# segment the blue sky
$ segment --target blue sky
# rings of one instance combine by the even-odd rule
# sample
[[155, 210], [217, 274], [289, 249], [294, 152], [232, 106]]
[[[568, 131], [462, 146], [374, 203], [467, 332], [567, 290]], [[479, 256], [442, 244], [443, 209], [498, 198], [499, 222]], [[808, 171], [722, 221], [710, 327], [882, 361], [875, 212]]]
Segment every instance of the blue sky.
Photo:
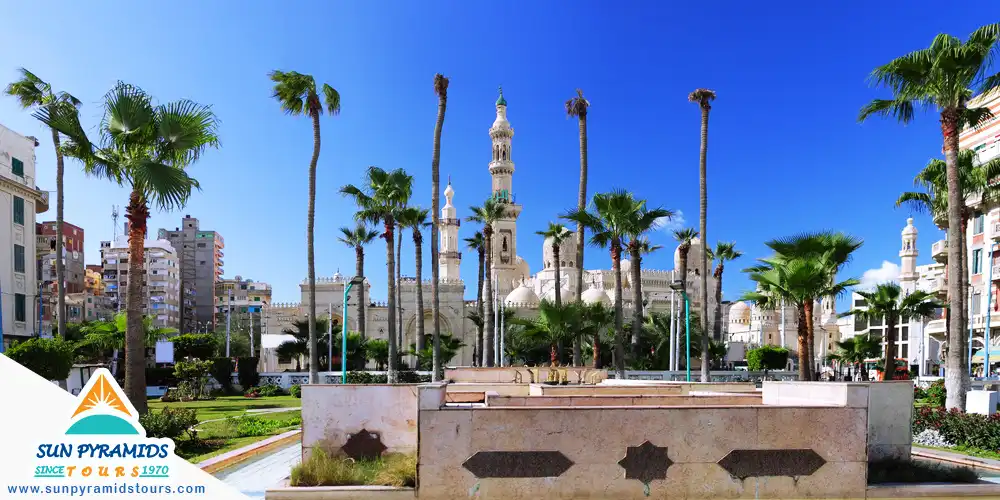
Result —
[[[941, 141], [936, 118], [928, 113], [906, 128], [884, 119], [857, 124], [857, 109], [881, 92], [867, 87], [866, 76], [877, 65], [927, 44], [940, 31], [962, 36], [994, 18], [980, 4], [942, 8], [939, 2], [904, 0], [827, 4], [803, 2], [720, 2], [695, 8], [679, 2], [461, 2], [438, 2], [384, 1], [316, 2], [142, 2], [113, 8], [109, 2], [63, 4], [42, 16], [28, 1], [5, 5], [5, 49], [0, 52], [0, 82], [12, 81], [21, 65], [81, 99], [84, 124], [98, 123], [100, 97], [120, 79], [140, 86], [162, 101], [185, 98], [212, 105], [222, 121], [222, 149], [208, 153], [191, 171], [203, 188], [182, 211], [153, 214], [150, 229], [176, 227], [185, 213], [201, 218], [202, 228], [218, 230], [226, 240], [224, 273], [271, 282], [276, 301], [299, 301], [298, 283], [306, 276], [305, 221], [308, 165], [312, 142], [309, 120], [284, 116], [270, 96], [269, 70], [280, 69], [309, 73], [341, 91], [343, 112], [323, 119], [316, 220], [317, 274], [325, 276], [354, 269], [354, 252], [336, 241], [337, 227], [352, 224], [353, 206], [336, 192], [342, 184], [358, 182], [367, 165], [404, 169], [415, 176], [415, 203], [429, 208], [432, 140], [437, 104], [431, 81], [438, 71], [452, 79], [441, 156], [442, 180], [450, 174], [462, 217], [489, 194], [490, 128], [498, 84], [503, 85], [513, 127], [514, 191], [525, 208], [519, 223], [519, 251], [535, 272], [541, 266], [541, 238], [533, 234], [576, 203], [579, 163], [576, 121], [566, 118], [562, 103], [581, 87], [592, 104], [589, 119], [590, 193], [622, 187], [661, 206], [682, 211], [687, 225], [698, 225], [699, 110], [685, 98], [692, 89], [708, 86], [719, 93], [710, 120], [708, 241], [733, 240], [746, 255], [725, 274], [725, 298], [734, 299], [751, 285], [737, 270], [766, 255], [764, 240], [822, 228], [848, 231], [866, 240], [844, 275], [859, 276], [887, 260], [898, 263], [899, 235], [908, 213], [892, 204], [928, 159], [940, 154]], [[87, 263], [99, 263], [99, 241], [112, 238], [111, 206], [128, 202], [125, 189], [83, 175], [78, 163], [69, 161], [66, 178], [66, 220], [85, 228]], [[54, 191], [54, 154], [41, 126], [9, 98], [0, 98], [0, 122], [24, 134], [40, 137], [38, 185]], [[385, 300], [384, 243], [368, 248], [367, 271], [376, 299]], [[674, 244], [667, 231], [651, 237], [668, 248], [645, 259], [649, 268], [671, 269]], [[917, 215], [922, 263], [929, 262], [930, 243], [941, 237], [926, 216]], [[607, 251], [588, 248], [587, 266], [610, 267]], [[461, 272], [467, 283], [475, 283], [476, 263], [468, 251]], [[412, 245], [406, 236], [403, 274], [413, 274]], [[468, 237], [474, 229], [466, 223], [460, 236]]]

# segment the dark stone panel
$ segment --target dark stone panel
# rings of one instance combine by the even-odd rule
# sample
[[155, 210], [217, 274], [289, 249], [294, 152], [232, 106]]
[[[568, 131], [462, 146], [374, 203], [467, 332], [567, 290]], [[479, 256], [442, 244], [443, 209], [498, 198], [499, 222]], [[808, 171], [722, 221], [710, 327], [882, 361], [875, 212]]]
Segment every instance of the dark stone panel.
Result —
[[770, 450], [734, 450], [717, 463], [733, 476], [742, 480], [749, 477], [788, 476], [793, 477], [811, 475], [827, 462], [812, 449], [774, 449]]
[[521, 478], [544, 477], [557, 477], [570, 468], [574, 463], [559, 451], [480, 451], [464, 462], [463, 466], [478, 478]]
[[667, 447], [657, 447], [647, 440], [639, 446], [627, 446], [626, 456], [617, 463], [625, 470], [625, 479], [637, 479], [645, 484], [655, 479], [666, 479], [667, 470], [673, 463], [668, 457]]
[[346, 442], [341, 449], [348, 456], [356, 460], [364, 459], [369, 460], [380, 458], [382, 453], [388, 448], [381, 442], [380, 436], [377, 432], [373, 432], [363, 429], [357, 433], [351, 434]]

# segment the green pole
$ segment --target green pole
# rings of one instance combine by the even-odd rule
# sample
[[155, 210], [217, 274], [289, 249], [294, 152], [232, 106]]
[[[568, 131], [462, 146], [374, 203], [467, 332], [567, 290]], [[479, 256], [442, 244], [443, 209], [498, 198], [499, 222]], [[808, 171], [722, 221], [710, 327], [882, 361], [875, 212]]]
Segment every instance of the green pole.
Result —
[[690, 365], [691, 355], [690, 328], [690, 302], [685, 290], [681, 292], [685, 301], [685, 322], [686, 344], [686, 376], [687, 382], [691, 382], [691, 369]]
[[346, 365], [347, 349], [347, 327], [348, 301], [349, 293], [353, 285], [353, 281], [348, 283], [345, 288], [343, 300], [343, 311], [342, 336], [341, 383], [346, 385], [347, 369]]

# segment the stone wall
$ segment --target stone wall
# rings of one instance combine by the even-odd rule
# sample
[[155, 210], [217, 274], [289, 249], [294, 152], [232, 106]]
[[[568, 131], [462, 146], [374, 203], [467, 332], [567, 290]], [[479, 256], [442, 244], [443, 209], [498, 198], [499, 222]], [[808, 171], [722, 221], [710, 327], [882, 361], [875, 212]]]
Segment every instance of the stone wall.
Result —
[[[480, 368], [465, 367], [445, 370], [445, 379], [455, 383], [541, 383], [548, 380], [549, 374], [553, 369], [549, 367], [506, 367]], [[561, 374], [571, 384], [596, 384], [608, 378], [607, 370], [596, 369], [584, 367], [559, 367], [554, 369]]]
[[760, 394], [753, 393], [745, 394], [728, 394], [699, 396], [683, 395], [580, 395], [558, 396], [504, 396], [488, 394], [486, 400], [486, 405], [491, 407], [512, 406], [688, 406], [702, 406], [706, 405], [724, 406], [760, 405], [762, 401]]

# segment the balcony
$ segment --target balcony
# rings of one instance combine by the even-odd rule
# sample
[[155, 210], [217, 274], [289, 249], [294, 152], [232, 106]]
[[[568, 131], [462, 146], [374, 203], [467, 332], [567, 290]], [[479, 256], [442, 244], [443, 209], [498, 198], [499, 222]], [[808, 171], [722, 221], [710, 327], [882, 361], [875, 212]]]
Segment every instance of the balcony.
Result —
[[995, 241], [1000, 241], [1000, 221], [994, 221], [991, 225], [992, 232], [991, 233], [991, 239]]
[[940, 298], [944, 299], [947, 295], [947, 281], [942, 277], [933, 278], [927, 291], [933, 293], [937, 294]]
[[1000, 263], [995, 263], [991, 271], [992, 273], [992, 277], [991, 277], [993, 281], [997, 281], [1000, 280]]
[[948, 240], [940, 240], [933, 243], [931, 249], [931, 255], [934, 260], [940, 263], [944, 263], [947, 262]]

